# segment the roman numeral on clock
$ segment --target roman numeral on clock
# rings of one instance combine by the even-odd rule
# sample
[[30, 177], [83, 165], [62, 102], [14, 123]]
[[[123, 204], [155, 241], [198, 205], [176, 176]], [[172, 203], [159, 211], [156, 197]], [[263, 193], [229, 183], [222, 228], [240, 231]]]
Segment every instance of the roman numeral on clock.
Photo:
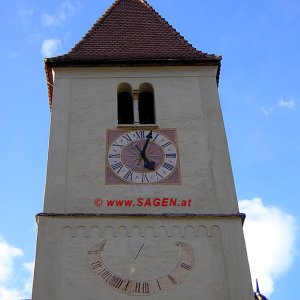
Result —
[[156, 172], [155, 173], [158, 181], [161, 177], [162, 180], [164, 178], [160, 173]]
[[125, 146], [121, 144], [117, 144], [115, 143], [111, 145], [115, 147], [120, 147], [121, 149]]
[[176, 158], [176, 153], [167, 153], [166, 156], [166, 158]]
[[159, 134], [157, 133], [156, 132], [156, 136], [151, 140], [154, 141], [158, 138]]
[[130, 134], [126, 134], [121, 137], [125, 138], [129, 143], [130, 141], [131, 143], [132, 139], [129, 135]]
[[168, 142], [160, 146], [164, 148], [172, 144], [170, 143], [172, 142]]
[[117, 169], [117, 173], [119, 173], [123, 167], [123, 163], [121, 162], [119, 162], [111, 165], [112, 169], [116, 171]]
[[125, 179], [132, 181], [133, 180], [132, 175], [133, 177], [133, 173], [130, 169], [123, 177]]
[[149, 182], [149, 180], [146, 174], [143, 173], [142, 176], [142, 183], [147, 182]]
[[141, 130], [143, 131], [137, 131], [135, 132], [136, 134], [139, 139], [145, 139], [145, 131]]
[[109, 156], [109, 158], [120, 158], [120, 153], [116, 154], [114, 154], [110, 153]]
[[164, 163], [163, 166], [164, 168], [170, 170], [170, 171], [173, 170], [174, 166], [168, 163]]

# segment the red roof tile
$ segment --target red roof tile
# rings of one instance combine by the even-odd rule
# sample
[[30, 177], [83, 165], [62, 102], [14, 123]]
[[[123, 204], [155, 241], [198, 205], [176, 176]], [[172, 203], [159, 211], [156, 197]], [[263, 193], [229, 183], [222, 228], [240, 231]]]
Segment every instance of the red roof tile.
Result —
[[73, 64], [121, 62], [164, 61], [195, 61], [193, 62], [206, 61], [214, 62], [217, 64], [220, 60], [220, 56], [210, 55], [197, 50], [190, 44], [164, 19], [145, 1], [141, 0], [117, 0], [93, 26], [81, 40], [75, 46], [70, 52], [64, 55], [47, 59], [48, 64], [62, 63], [68, 65]]

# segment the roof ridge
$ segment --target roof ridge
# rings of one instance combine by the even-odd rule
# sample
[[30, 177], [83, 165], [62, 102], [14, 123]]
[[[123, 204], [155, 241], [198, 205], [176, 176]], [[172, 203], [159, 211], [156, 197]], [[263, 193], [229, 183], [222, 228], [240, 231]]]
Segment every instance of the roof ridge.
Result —
[[[177, 36], [182, 44], [187, 44], [192, 48], [195, 53], [200, 53], [203, 55], [211, 57], [212, 56], [205, 52], [199, 50], [195, 47], [178, 31], [163, 17], [145, 0], [137, 0], [146, 6], [148, 10], [150, 10], [158, 19], [163, 25], [166, 25], [170, 32], [171, 33], [175, 35], [173, 36]], [[214, 55], [218, 57], [220, 56], [213, 54]]]
[[69, 52], [60, 56], [64, 56], [69, 54], [76, 50], [76, 49], [81, 43], [81, 42], [89, 37], [93, 31], [95, 27], [102, 23], [109, 14], [122, 0], [115, 0], [111, 5], [94, 23], [91, 27], [82, 37], [70, 50]]
[[196, 48], [192, 46], [192, 44], [187, 41], [171, 24], [155, 10], [152, 6], [148, 4], [146, 0], [140, 0], [138, 1], [144, 2], [149, 10], [153, 13], [154, 13], [156, 17], [158, 17], [159, 20], [162, 24], [167, 25], [168, 29], [170, 29], [171, 33], [172, 33], [178, 37], [182, 41], [180, 42], [185, 42], [189, 44], [195, 50], [200, 52], [202, 52], [196, 49]]

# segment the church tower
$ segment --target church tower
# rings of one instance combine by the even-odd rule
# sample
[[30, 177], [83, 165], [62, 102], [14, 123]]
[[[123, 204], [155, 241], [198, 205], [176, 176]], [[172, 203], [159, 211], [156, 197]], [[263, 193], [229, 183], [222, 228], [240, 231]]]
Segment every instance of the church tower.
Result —
[[37, 214], [38, 232], [35, 273], [32, 300], [123, 300], [135, 299], [156, 300], [253, 300], [253, 294], [242, 228], [243, 214], [239, 213], [217, 89], [221, 57], [197, 51], [144, 0], [117, 0], [74, 47], [68, 54], [45, 59], [45, 66], [51, 110], [51, 123], [47, 175], [43, 213]]

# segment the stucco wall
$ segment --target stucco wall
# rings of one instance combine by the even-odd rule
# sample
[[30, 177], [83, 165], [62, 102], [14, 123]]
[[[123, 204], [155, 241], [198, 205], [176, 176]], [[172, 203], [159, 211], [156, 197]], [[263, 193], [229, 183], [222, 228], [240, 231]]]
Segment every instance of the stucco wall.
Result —
[[[204, 213], [237, 212], [237, 205], [222, 118], [216, 84], [216, 67], [180, 67], [116, 68], [55, 68], [55, 79], [46, 188], [44, 210], [48, 212], [137, 212], [143, 211], [154, 212], [161, 211], [163, 207], [118, 207], [94, 206], [94, 198], [109, 199], [131, 199], [153, 197], [170, 197], [180, 199], [193, 199], [190, 207], [167, 207], [168, 212], [200, 212]], [[106, 129], [117, 129], [117, 86], [123, 82], [128, 82], [135, 90], [144, 82], [151, 83], [154, 89], [157, 125], [161, 128], [176, 128], [177, 132], [182, 185], [119, 185], [115, 186], [105, 185]]]

